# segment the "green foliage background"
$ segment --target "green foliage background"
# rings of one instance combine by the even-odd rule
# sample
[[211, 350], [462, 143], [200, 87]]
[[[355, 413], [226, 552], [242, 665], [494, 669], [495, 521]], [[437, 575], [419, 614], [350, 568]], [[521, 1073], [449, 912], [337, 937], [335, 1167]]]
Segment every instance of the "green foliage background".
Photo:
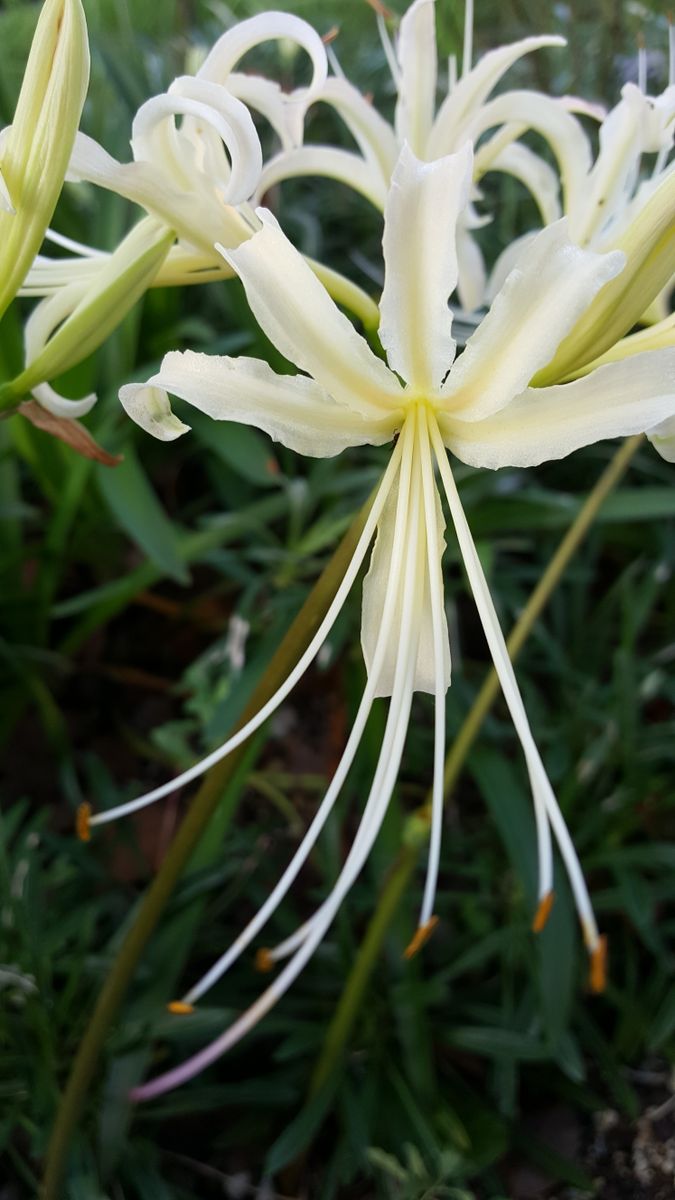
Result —
[[[399, 857], [405, 817], [424, 800], [431, 770], [431, 708], [418, 697], [400, 787], [376, 850], [329, 937], [290, 995], [236, 1051], [188, 1087], [131, 1113], [125, 1092], [142, 1074], [199, 1046], [256, 996], [261, 982], [247, 959], [222, 981], [193, 1018], [176, 1022], [162, 1005], [226, 946], [269, 891], [302, 833], [335, 763], [362, 686], [358, 590], [330, 641], [330, 657], [315, 668], [227, 790], [197, 868], [186, 877], [146, 955], [78, 1134], [64, 1191], [65, 1200], [169, 1200], [220, 1195], [239, 1180], [250, 1196], [272, 1171], [281, 1193], [317, 1196], [507, 1196], [514, 1162], [529, 1161], [563, 1185], [593, 1191], [583, 1169], [535, 1136], [531, 1114], [561, 1105], [583, 1123], [608, 1105], [633, 1118], [641, 1106], [630, 1069], [671, 1060], [675, 1035], [673, 781], [675, 715], [672, 469], [646, 447], [604, 510], [521, 658], [519, 674], [536, 735], [592, 885], [600, 920], [610, 935], [611, 979], [605, 998], [589, 999], [570, 897], [561, 881], [551, 922], [537, 942], [529, 932], [534, 886], [534, 841], [526, 775], [505, 710], [495, 707], [448, 809], [439, 899], [440, 928], [418, 960], [401, 960], [421, 899], [417, 873], [394, 911], [373, 976], [367, 981], [346, 1052], [328, 1081], [307, 1100], [312, 1073], [376, 901]], [[122, 418], [115, 394], [122, 381], [147, 376], [166, 349], [186, 347], [278, 357], [257, 330], [234, 281], [187, 293], [151, 292], [98, 355], [61, 381], [73, 396], [95, 388], [101, 399], [88, 422], [100, 442], [126, 456], [116, 471], [91, 464], [18, 419], [0, 422], [0, 735], [4, 751], [0, 853], [0, 1193], [9, 1200], [36, 1196], [40, 1160], [68, 1066], [122, 932], [186, 802], [183, 797], [82, 847], [72, 837], [73, 808], [85, 797], [104, 808], [167, 776], [223, 737], [341, 532], [379, 474], [381, 454], [366, 450], [319, 462], [301, 460], [252, 431], [189, 417], [195, 432], [177, 446], [157, 446]], [[181, 0], [86, 0], [94, 70], [82, 127], [123, 158], [135, 108], [185, 68], [186, 54], [211, 43], [227, 22], [264, 6]], [[613, 448], [602, 445], [534, 473], [458, 470], [461, 492], [506, 627], [510, 626]], [[477, 2], [477, 50], [543, 30], [567, 34], [570, 49], [531, 57], [510, 78], [610, 102], [635, 67], [635, 38], [645, 34], [654, 88], [665, 85], [667, 26], [658, 5], [561, 3], [543, 20], [541, 6]], [[304, 250], [322, 254], [368, 287], [378, 278], [379, 217], [335, 185], [304, 182], [270, 199]], [[331, 886], [353, 831], [378, 748], [384, 711], [376, 710], [340, 809], [270, 931], [270, 942], [288, 935]], [[285, 4], [326, 31], [341, 26], [335, 49], [348, 74], [387, 105], [392, 98], [371, 12], [361, 0], [315, 3]], [[448, 732], [456, 731], [486, 671], [487, 655], [450, 538], [445, 572], [455, 657]], [[60, 231], [102, 247], [112, 247], [136, 215], [115, 197], [68, 185], [55, 223]], [[36, 4], [6, 0], [0, 10], [0, 123], [9, 122], [37, 12]], [[487, 253], [528, 223], [520, 194], [501, 185]], [[22, 302], [0, 324], [0, 374], [10, 376], [21, 362]], [[441, 51], [447, 56], [461, 43], [461, 6], [438, 0]], [[250, 623], [244, 669], [233, 668], [226, 639], [233, 614]], [[302, 65], [283, 61], [289, 80]]]

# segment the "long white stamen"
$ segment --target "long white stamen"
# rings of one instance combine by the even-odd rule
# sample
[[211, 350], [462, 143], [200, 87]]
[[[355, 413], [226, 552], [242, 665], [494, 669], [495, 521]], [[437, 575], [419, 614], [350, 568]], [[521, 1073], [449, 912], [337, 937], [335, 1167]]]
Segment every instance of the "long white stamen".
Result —
[[539, 878], [539, 900], [543, 900], [552, 891], [553, 865], [550, 832], [546, 811], [546, 792], [551, 789], [529, 726], [528, 720], [491, 597], [456, 488], [439, 431], [434, 421], [430, 428], [430, 433], [467, 574], [504, 695], [525, 754], [533, 795], [538, 842]]
[[466, 519], [437, 426], [432, 424], [431, 437], [470, 584], [505, 698], [525, 754], [532, 789], [537, 829], [539, 872], [539, 900], [543, 900], [552, 891], [553, 875], [553, 862], [549, 823], [547, 818], [548, 796], [554, 795], [530, 729], [529, 723], [500, 627], [498, 619]]
[[647, 93], [648, 69], [647, 54], [645, 45], [642, 41], [638, 47], [638, 88], [645, 96]]
[[[132, 1091], [131, 1098], [136, 1101], [147, 1100], [179, 1086], [205, 1069], [229, 1050], [257, 1024], [288, 990], [309, 960], [328, 929], [343, 898], [344, 890], [344, 886], [335, 889], [329, 906], [323, 912], [323, 920], [314, 926], [311, 933], [294, 957], [275, 980], [244, 1014], [209, 1045], [181, 1065]], [[408, 671], [409, 697], [407, 713], [399, 708], [396, 730], [398, 737], [396, 745], [390, 745], [392, 739], [388, 737], [386, 748], [389, 753], [388, 766], [394, 764], [397, 771], [402, 751], [401, 729], [405, 733], [412, 694], [412, 668]], [[373, 825], [371, 829], [371, 846], [375, 839], [377, 832]], [[384, 739], [380, 760], [384, 759], [385, 745]]]
[[353, 555], [334, 598], [317, 632], [291, 673], [270, 700], [237, 732], [223, 744], [175, 778], [131, 801], [91, 816], [89, 826], [94, 827], [131, 814], [159, 800], [196, 779], [240, 745], [268, 719], [290, 693], [310, 665], [328, 635], [344, 604], [366, 555], [398, 468], [401, 451], [401, 440], [399, 440], [388, 465]]
[[[542, 801], [560, 849], [574, 895], [587, 947], [592, 955], [598, 950], [600, 939], [587, 888], [575, 849], [534, 742], [501, 629], [461, 503], [438, 428], [432, 424], [431, 437], [470, 584], [504, 695], [526, 756], [533, 792], [536, 816]], [[545, 854], [547, 859], [544, 878], [540, 860], [540, 900], [545, 900], [551, 890], [550, 837], [543, 844], [539, 838], [539, 855]], [[535, 792], [535, 781], [539, 786]]]
[[452, 92], [456, 86], [457, 82], [457, 57], [455, 54], [451, 54], [448, 59], [448, 95]]
[[675, 85], [675, 25], [671, 19], [669, 19], [668, 26], [668, 32], [669, 54], [668, 56], [669, 66], [668, 76], [669, 86]]
[[443, 582], [438, 547], [436, 500], [437, 495], [433, 471], [426, 414], [420, 407], [418, 418], [426, 536], [428, 582], [431, 606], [433, 646], [435, 669], [435, 704], [434, 759], [432, 794], [432, 815], [427, 873], [419, 924], [422, 929], [432, 918], [437, 886], [440, 856], [444, 799], [445, 721], [445, 684], [444, 663], [446, 634], [443, 625]]
[[377, 23], [378, 31], [381, 42], [394, 84], [397, 90], [399, 89], [401, 80], [401, 74], [397, 57], [383, 14], [378, 12], [377, 15]]
[[473, 46], [474, 5], [473, 0], [466, 0], [465, 5], [465, 16], [463, 45], [462, 68], [462, 76], [465, 77], [471, 70]]
[[[421, 502], [418, 462], [413, 440], [414, 418], [405, 425], [410, 432], [411, 440], [404, 450], [401, 485], [397, 510], [394, 543], [406, 548], [406, 561], [397, 562], [396, 584], [401, 587], [400, 568], [404, 571], [403, 585], [404, 605], [406, 592], [424, 569], [422, 540], [424, 529], [420, 528]], [[379, 826], [391, 796], [378, 791], [378, 778], [376, 775], [363, 816], [341, 876], [341, 880], [352, 871], [355, 879], [365, 860], [360, 857], [363, 846], [368, 845], [372, 824]], [[281, 943], [267, 952], [271, 960], [275, 961], [288, 956], [303, 942], [316, 924], [322, 920], [323, 914], [331, 898], [330, 894], [312, 917]], [[401, 616], [400, 645], [407, 646], [411, 636], [406, 623], [407, 617]], [[376, 685], [377, 681], [374, 662], [370, 670]], [[422, 561], [421, 567], [415, 565], [418, 552]], [[406, 463], [408, 468], [405, 486], [403, 476]], [[415, 469], [411, 476], [412, 458], [415, 458]], [[381, 761], [386, 763], [386, 755], [382, 755]], [[390, 705], [394, 704], [394, 694]]]
[[[407, 547], [409, 563], [405, 579], [401, 621], [401, 651], [396, 664], [391, 703], [376, 772], [366, 806], [362, 826], [366, 823], [368, 814], [372, 812], [367, 834], [359, 846], [355, 840], [338, 883], [321, 910], [322, 919], [313, 923], [312, 930], [294, 957], [270, 986], [247, 1011], [215, 1040], [186, 1062], [133, 1091], [130, 1096], [135, 1100], [146, 1100], [179, 1086], [203, 1070], [229, 1050], [270, 1010], [293, 983], [324, 936], [376, 839], [399, 769], [412, 701], [414, 673], [419, 641], [419, 606], [415, 604], [415, 582], [421, 568], [418, 507], [415, 521], [409, 522], [414, 534]], [[411, 508], [416, 504], [413, 493]]]
[[335, 76], [344, 80], [345, 75], [333, 46], [329, 43], [326, 47], [326, 51], [329, 62]]
[[100, 250], [83, 243], [74, 240], [51, 229], [48, 229], [45, 234], [45, 239], [86, 258], [109, 258], [108, 252]]
[[[381, 621], [371, 669], [350, 735], [334, 777], [298, 849], [275, 887], [260, 909], [233, 943], [183, 998], [181, 1003], [192, 1004], [202, 997], [233, 964], [271, 917], [299, 873], [335, 804], [357, 751], [371, 710], [381, 668], [389, 642], [401, 580], [405, 540], [403, 536], [395, 538]], [[401, 465], [395, 527], [404, 531], [410, 485], [412, 429], [406, 425], [401, 436]], [[301, 944], [310, 928], [308, 921], [288, 939], [272, 950], [266, 951], [266, 958], [270, 961], [285, 957]]]

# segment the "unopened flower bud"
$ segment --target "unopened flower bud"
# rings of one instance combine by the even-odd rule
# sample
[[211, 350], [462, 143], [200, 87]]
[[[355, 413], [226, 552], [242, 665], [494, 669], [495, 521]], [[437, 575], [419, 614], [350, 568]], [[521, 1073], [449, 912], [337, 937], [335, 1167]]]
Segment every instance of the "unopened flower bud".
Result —
[[89, 74], [89, 55], [86, 24], [81, 0], [46, 0], [38, 21], [12, 125], [0, 135], [0, 315], [4, 312], [20, 286], [41, 244], [52, 217], [66, 173], [86, 94]]

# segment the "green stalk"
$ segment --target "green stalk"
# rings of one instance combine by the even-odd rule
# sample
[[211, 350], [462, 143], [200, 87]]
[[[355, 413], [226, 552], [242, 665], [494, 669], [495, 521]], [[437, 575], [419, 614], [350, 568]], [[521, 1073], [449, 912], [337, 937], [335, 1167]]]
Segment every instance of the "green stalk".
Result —
[[357, 1015], [361, 1001], [384, 938], [416, 866], [420, 850], [420, 844], [409, 844], [402, 849], [380, 895], [379, 901], [369, 924], [331, 1022], [322, 1048], [322, 1052], [311, 1078], [309, 1093], [310, 1102], [328, 1081], [340, 1057]]
[[[333, 1016], [310, 1082], [308, 1104], [333, 1073], [343, 1055], [357, 1016], [360, 1002], [379, 957], [384, 940], [402, 897], [412, 876], [425, 840], [414, 834], [407, 841], [382, 891]], [[574, 554], [586, 535], [604, 501], [623, 476], [643, 439], [643, 435], [634, 435], [622, 444], [593, 488], [549, 563], [507, 639], [510, 658], [515, 660]], [[499, 683], [496, 671], [492, 668], [477, 696], [446, 758], [444, 780], [445, 798], [451, 794], [482, 723], [498, 695]], [[418, 825], [424, 809], [410, 817], [409, 826]]]
[[[63, 1200], [62, 1182], [71, 1141], [109, 1029], [123, 1001], [139, 960], [183, 871], [218, 805], [224, 788], [231, 778], [244, 751], [243, 745], [207, 773], [170, 847], [158, 873], [140, 905], [138, 913], [105, 982], [90, 1022], [76, 1055], [57, 1115], [47, 1152], [42, 1195], [43, 1200]], [[301, 656], [321, 622], [339, 586], [363, 528], [371, 503], [370, 499], [351, 525], [272, 658], [252, 696], [239, 725], [246, 723], [276, 691]]]

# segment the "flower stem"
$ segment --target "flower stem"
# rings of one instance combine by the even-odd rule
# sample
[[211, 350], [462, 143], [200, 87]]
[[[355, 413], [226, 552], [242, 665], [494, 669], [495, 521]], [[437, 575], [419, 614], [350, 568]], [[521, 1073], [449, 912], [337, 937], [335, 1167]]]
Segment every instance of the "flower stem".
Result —
[[[310, 1084], [308, 1103], [330, 1078], [343, 1054], [357, 1016], [360, 1002], [377, 961], [389, 927], [417, 863], [424, 841], [417, 837], [407, 842], [387, 880], [360, 947], [328, 1029]], [[643, 439], [643, 435], [634, 435], [621, 445], [591, 491], [542, 575], [506, 641], [510, 657], [515, 660], [573, 556], [587, 533], [604, 501], [624, 475]], [[493, 667], [478, 694], [446, 758], [444, 780], [445, 798], [451, 794], [477, 734], [499, 691], [499, 679]]]
[[378, 956], [384, 938], [416, 866], [423, 845], [410, 844], [402, 849], [380, 895], [379, 901], [369, 924], [331, 1022], [322, 1048], [322, 1052], [311, 1078], [309, 1093], [310, 1102], [328, 1081], [347, 1041], [356, 1016], [375, 961]]
[[[141, 902], [138, 913], [105, 982], [90, 1022], [76, 1055], [57, 1115], [47, 1152], [42, 1195], [43, 1200], [60, 1200], [64, 1194], [61, 1185], [73, 1132], [78, 1121], [109, 1029], [122, 1003], [145, 946], [156, 926], [176, 884], [218, 805], [224, 788], [231, 778], [243, 752], [243, 746], [209, 771], [197, 793], [169, 849], [158, 873]], [[310, 642], [339, 586], [363, 528], [372, 500], [372, 496], [354, 520], [273, 656], [240, 721], [240, 725], [246, 723], [276, 691]]]

